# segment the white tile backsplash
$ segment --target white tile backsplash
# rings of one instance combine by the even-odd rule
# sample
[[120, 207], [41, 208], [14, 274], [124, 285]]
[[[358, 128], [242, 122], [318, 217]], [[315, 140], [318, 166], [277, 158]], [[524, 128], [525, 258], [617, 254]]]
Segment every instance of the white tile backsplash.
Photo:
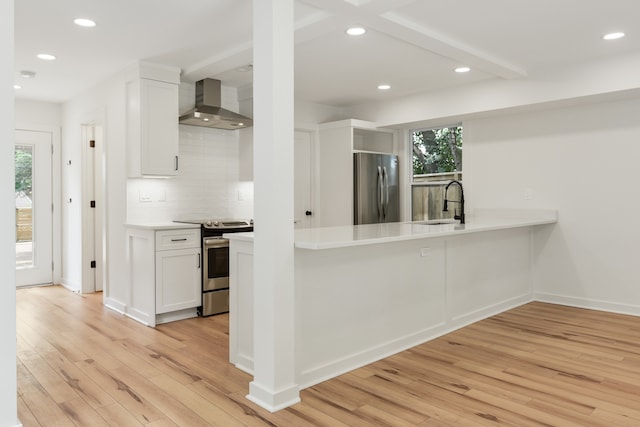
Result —
[[180, 125], [179, 136], [179, 147], [180, 169], [177, 177], [162, 179], [128, 179], [127, 212], [129, 222], [161, 222], [187, 218], [253, 218], [253, 182], [239, 182], [239, 132]]

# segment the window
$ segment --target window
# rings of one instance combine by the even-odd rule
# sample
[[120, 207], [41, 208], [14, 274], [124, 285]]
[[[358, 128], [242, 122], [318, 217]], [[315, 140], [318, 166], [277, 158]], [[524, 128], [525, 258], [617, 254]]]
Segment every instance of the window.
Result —
[[422, 175], [445, 174], [462, 171], [462, 126], [451, 126], [448, 127], [416, 131], [412, 132], [411, 136], [413, 144], [413, 171], [414, 177]]
[[452, 209], [443, 212], [445, 187], [452, 180], [462, 181], [462, 126], [456, 125], [446, 127], [415, 131], [411, 132], [412, 150], [413, 178], [411, 187], [412, 217], [413, 221], [449, 219], [460, 213], [460, 207], [454, 204], [460, 199], [459, 187], [455, 186], [451, 187], [447, 193], [447, 199], [453, 202]]
[[33, 243], [32, 239], [33, 235], [32, 195], [33, 189], [32, 183], [33, 179], [33, 146], [23, 145], [15, 145], [15, 193], [16, 215], [16, 267], [29, 267], [33, 266]]

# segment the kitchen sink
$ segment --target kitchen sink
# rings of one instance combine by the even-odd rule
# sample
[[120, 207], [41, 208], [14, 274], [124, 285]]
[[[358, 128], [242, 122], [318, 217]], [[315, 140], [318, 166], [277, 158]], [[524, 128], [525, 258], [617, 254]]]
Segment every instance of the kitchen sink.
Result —
[[413, 224], [424, 225], [437, 225], [450, 224], [454, 224], [458, 223], [458, 220], [452, 219], [437, 219], [435, 220], [412, 221], [411, 223]]

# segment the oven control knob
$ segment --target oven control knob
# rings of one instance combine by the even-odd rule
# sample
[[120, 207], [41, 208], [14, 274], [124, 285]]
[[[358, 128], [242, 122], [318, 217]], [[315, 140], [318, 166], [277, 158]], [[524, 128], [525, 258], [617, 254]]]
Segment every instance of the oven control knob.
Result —
[[206, 226], [210, 227], [212, 224], [212, 222], [210, 221], [206, 221], [205, 224]]
[[213, 221], [213, 225], [216, 227], [219, 226], [219, 221]]

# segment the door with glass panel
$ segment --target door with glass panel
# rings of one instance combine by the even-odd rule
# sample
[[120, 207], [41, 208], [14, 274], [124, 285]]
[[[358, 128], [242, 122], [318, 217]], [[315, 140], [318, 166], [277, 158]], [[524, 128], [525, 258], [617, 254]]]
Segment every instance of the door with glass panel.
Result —
[[16, 228], [15, 232], [16, 250], [16, 286], [25, 286], [51, 283], [53, 275], [52, 251], [52, 135], [48, 132], [24, 130], [16, 130], [15, 139], [15, 200]]

